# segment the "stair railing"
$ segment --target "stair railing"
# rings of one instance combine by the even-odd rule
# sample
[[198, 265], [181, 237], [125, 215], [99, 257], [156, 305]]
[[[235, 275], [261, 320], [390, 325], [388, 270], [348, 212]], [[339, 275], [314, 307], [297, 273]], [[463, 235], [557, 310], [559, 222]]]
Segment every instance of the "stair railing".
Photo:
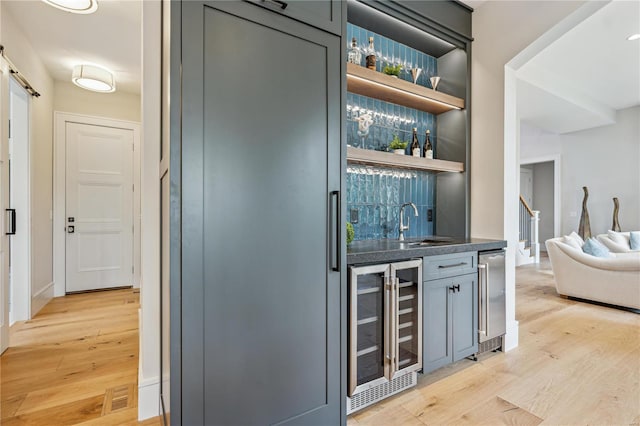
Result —
[[525, 242], [525, 248], [529, 248], [534, 258], [534, 263], [539, 263], [540, 259], [539, 228], [539, 211], [535, 210], [533, 211], [521, 194], [519, 197], [520, 202], [519, 209], [519, 226], [520, 240]]

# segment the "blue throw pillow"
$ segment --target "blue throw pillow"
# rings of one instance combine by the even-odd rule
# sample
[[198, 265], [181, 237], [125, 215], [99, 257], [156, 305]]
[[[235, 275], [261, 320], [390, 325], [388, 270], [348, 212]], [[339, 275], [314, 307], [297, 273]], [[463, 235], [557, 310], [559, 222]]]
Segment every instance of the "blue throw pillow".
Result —
[[604, 258], [613, 257], [606, 246], [605, 246], [594, 238], [589, 238], [582, 247], [584, 252], [593, 256], [598, 257]]
[[630, 246], [631, 250], [640, 250], [640, 231], [633, 231], [635, 232], [630, 232]]

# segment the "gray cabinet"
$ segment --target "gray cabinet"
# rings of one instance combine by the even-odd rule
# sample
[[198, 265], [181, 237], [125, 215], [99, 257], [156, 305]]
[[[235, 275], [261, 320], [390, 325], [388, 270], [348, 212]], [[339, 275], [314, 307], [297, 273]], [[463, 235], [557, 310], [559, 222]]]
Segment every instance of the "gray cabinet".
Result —
[[172, 75], [172, 87], [181, 87], [180, 97], [173, 97], [171, 107], [179, 109], [181, 121], [173, 122], [172, 133], [178, 128], [178, 137], [172, 138], [172, 245], [179, 246], [178, 261], [172, 263], [172, 335], [171, 420], [173, 425], [345, 424], [344, 330], [346, 285], [344, 270], [343, 233], [339, 232], [341, 173], [341, 38], [247, 2], [185, 1], [175, 19], [179, 19], [181, 74]]
[[[476, 264], [477, 254], [473, 252], [454, 255], [434, 256], [434, 260], [429, 257], [424, 257], [424, 265], [425, 277], [434, 275], [427, 270], [443, 271], [437, 266], [448, 265], [458, 265], [458, 271], [466, 271], [464, 275], [456, 275], [456, 267], [444, 270], [449, 272], [442, 272], [443, 278], [425, 281], [423, 287], [424, 300], [423, 307], [424, 326], [423, 331], [423, 373], [427, 373], [471, 355], [477, 352], [477, 305], [478, 301], [477, 286], [477, 273]], [[473, 259], [473, 263], [475, 272], [470, 273], [468, 268], [461, 265], [460, 259]]]
[[342, 31], [342, 2], [339, 0], [249, 0], [250, 2], [272, 11], [292, 18], [336, 34], [340, 35]]

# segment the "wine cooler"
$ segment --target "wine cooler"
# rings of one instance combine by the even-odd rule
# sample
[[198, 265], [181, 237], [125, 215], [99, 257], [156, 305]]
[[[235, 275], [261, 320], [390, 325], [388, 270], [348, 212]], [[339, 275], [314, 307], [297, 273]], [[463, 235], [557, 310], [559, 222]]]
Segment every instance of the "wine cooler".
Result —
[[394, 263], [354, 267], [349, 268], [349, 375], [347, 406], [347, 414], [351, 413], [412, 386], [416, 384], [418, 370], [422, 369], [422, 259]]

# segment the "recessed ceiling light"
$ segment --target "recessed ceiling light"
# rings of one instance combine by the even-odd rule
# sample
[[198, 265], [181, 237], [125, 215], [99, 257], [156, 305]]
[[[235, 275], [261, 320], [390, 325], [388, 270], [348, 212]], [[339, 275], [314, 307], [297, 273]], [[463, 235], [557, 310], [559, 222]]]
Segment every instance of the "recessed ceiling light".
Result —
[[80, 14], [88, 14], [92, 13], [96, 11], [98, 7], [97, 0], [41, 0], [44, 2], [52, 6], [67, 12], [70, 12]]
[[85, 89], [98, 92], [107, 93], [114, 92], [116, 88], [113, 74], [109, 71], [103, 68], [92, 65], [78, 65], [74, 67], [72, 75], [72, 82], [78, 86]]
[[627, 37], [627, 40], [631, 41], [640, 39], [640, 33], [636, 33], [638, 34], [629, 35], [631, 36]]

